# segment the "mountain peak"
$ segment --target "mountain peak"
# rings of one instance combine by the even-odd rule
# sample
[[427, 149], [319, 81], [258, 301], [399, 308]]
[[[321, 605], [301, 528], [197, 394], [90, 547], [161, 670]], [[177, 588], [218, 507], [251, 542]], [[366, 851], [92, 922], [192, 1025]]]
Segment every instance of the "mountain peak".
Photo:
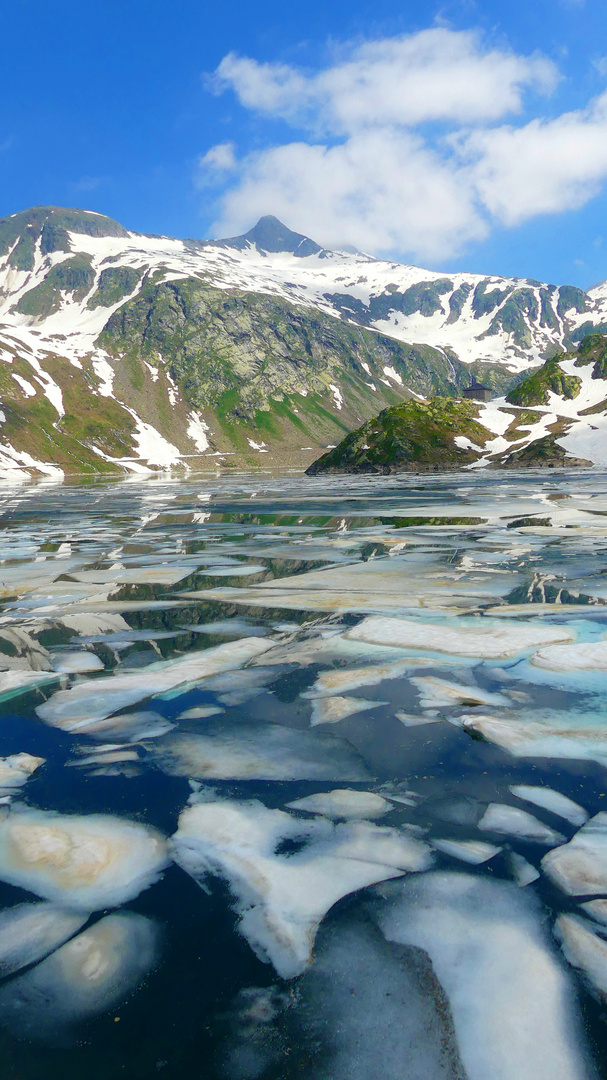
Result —
[[273, 215], [265, 215], [259, 219], [255, 226], [241, 236], [215, 241], [218, 245], [243, 250], [249, 245], [254, 246], [260, 251], [268, 253], [291, 253], [298, 257], [304, 257], [309, 255], [318, 254], [323, 250], [318, 244], [304, 235], [292, 231]]

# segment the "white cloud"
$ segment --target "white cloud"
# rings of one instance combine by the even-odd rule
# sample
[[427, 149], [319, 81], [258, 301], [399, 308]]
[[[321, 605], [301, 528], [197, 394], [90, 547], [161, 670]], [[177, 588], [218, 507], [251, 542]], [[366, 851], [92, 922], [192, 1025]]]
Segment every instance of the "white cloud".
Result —
[[410, 126], [429, 121], [449, 120], [465, 123], [497, 119], [522, 108], [521, 92], [525, 86], [550, 93], [559, 78], [554, 63], [540, 56], [522, 57], [506, 51], [483, 50], [478, 34], [437, 27], [410, 35], [364, 43], [350, 49], [346, 59], [319, 73], [306, 73], [286, 64], [265, 64], [230, 53], [221, 62], [216, 73], [215, 90], [231, 88], [245, 107], [338, 133], [354, 132], [365, 126], [390, 125]]
[[607, 175], [607, 92], [595, 100], [587, 110], [568, 113], [549, 121], [535, 119], [519, 129], [508, 126], [472, 132], [462, 143], [462, 149], [476, 160], [471, 177], [480, 199], [489, 212], [508, 226], [518, 225], [536, 215], [559, 212], [580, 207], [598, 193]]
[[552, 62], [539, 56], [525, 57], [503, 50], [485, 48], [479, 35], [440, 27], [415, 34], [350, 46], [333, 64], [313, 74], [285, 64], [266, 64], [229, 54], [218, 67], [213, 84], [216, 93], [231, 88], [244, 107], [272, 118], [283, 118], [297, 130], [297, 139], [237, 159], [234, 145], [228, 142], [212, 148], [200, 160], [201, 175], [231, 179], [221, 198], [214, 235], [233, 235], [247, 229], [259, 216], [270, 213], [329, 247], [350, 243], [377, 254], [395, 253], [420, 261], [445, 259], [486, 236], [494, 222], [513, 227], [535, 216], [578, 208], [595, 195], [607, 177], [607, 93], [582, 110], [513, 125], [511, 118], [523, 109], [525, 91], [548, 93], [556, 86], [559, 75]]
[[482, 239], [487, 227], [476, 211], [473, 194], [460, 171], [445, 162], [416, 135], [383, 130], [362, 132], [333, 147], [294, 142], [245, 159], [240, 183], [224, 195], [222, 220], [214, 228], [215, 235], [232, 235], [247, 228], [264, 213], [271, 213], [310, 236], [321, 237], [324, 245], [338, 247], [349, 242], [366, 251], [407, 251], [435, 259], [454, 252], [471, 239]]

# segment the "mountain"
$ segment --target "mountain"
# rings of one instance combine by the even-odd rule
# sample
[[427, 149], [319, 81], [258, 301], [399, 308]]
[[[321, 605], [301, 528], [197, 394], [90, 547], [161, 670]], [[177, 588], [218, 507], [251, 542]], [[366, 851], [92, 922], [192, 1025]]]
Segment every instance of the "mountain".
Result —
[[437, 397], [422, 401], [409, 401], [388, 408], [347, 436], [310, 466], [307, 471], [311, 475], [326, 473], [383, 473], [493, 466], [503, 468], [588, 466], [594, 464], [607, 466], [607, 337], [594, 333], [583, 338], [577, 349], [554, 356], [513, 388], [508, 395], [486, 403]]
[[356, 251], [330, 251], [268, 216], [243, 236], [211, 242], [133, 233], [108, 217], [89, 211], [40, 206], [0, 220], [0, 471], [2, 475], [136, 472], [173, 467], [208, 470], [217, 466], [289, 465], [302, 468], [380, 410], [412, 398], [457, 397], [474, 377], [503, 396], [532, 368], [593, 330], [607, 329], [607, 283], [586, 293], [574, 287], [546, 285], [535, 281], [464, 274], [447, 275], [376, 259]]

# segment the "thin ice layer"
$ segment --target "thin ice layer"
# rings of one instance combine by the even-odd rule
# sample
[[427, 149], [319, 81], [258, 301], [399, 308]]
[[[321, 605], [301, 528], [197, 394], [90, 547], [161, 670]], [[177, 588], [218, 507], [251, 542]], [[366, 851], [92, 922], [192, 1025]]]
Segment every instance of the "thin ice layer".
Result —
[[447, 625], [436, 622], [424, 623], [420, 621], [376, 616], [367, 618], [344, 634], [347, 639], [397, 647], [423, 649], [466, 657], [497, 659], [512, 657], [530, 649], [557, 642], [574, 640], [572, 632], [563, 627], [551, 627], [538, 622], [518, 622], [514, 625], [496, 625], [489, 620], [483, 621], [483, 625], [472, 629], [467, 623], [460, 626]]
[[379, 795], [371, 792], [348, 789], [336, 789], [332, 791], [318, 793], [298, 799], [287, 804], [287, 808], [323, 815], [332, 819], [366, 819], [377, 818], [394, 809], [394, 805]]
[[370, 700], [362, 698], [355, 698], [347, 696], [336, 695], [334, 696], [314, 699], [310, 724], [314, 727], [319, 725], [336, 723], [352, 715], [367, 711], [379, 707], [385, 706], [387, 702]]
[[542, 869], [553, 882], [570, 895], [585, 896], [607, 894], [607, 812], [602, 812], [588, 821], [569, 843], [547, 853], [542, 860]]
[[[454, 723], [461, 725], [467, 731], [481, 735], [485, 740], [503, 748], [516, 757], [562, 758], [585, 759], [607, 765], [607, 730], [596, 727], [561, 726], [557, 723], [498, 718], [490, 716], [471, 714], [449, 719]], [[568, 721], [571, 726], [575, 723], [575, 715], [563, 714], [563, 725]]]
[[33, 773], [45, 762], [44, 758], [35, 756], [22, 752], [0, 759], [0, 793], [11, 792], [24, 785]]
[[58, 692], [36, 710], [38, 716], [48, 724], [68, 731], [79, 730], [85, 731], [91, 721], [99, 721], [148, 697], [165, 692], [189, 682], [197, 682], [214, 674], [238, 668], [271, 647], [271, 642], [257, 638], [246, 638], [172, 660], [152, 664], [136, 671], [78, 683], [67, 690]]
[[458, 873], [434, 873], [389, 887], [390, 899], [376, 909], [379, 924], [388, 940], [417, 946], [428, 952], [438, 979], [447, 995], [452, 1012], [460, 1055], [469, 1080], [590, 1080], [591, 1073], [581, 1027], [575, 1011], [575, 996], [567, 974], [552, 952], [544, 934], [540, 914], [529, 894], [508, 883]]
[[306, 780], [358, 782], [368, 780], [369, 772], [363, 762], [347, 742], [333, 735], [311, 731], [302, 731], [273, 724], [256, 723], [228, 726], [221, 721], [210, 719], [202, 733], [179, 733], [169, 736], [150, 747], [150, 752], [162, 769], [170, 775], [202, 780], [211, 779]]
[[480, 830], [519, 837], [541, 843], [554, 845], [563, 843], [565, 839], [563, 835], [545, 825], [528, 812], [507, 804], [491, 803], [477, 826]]
[[78, 910], [91, 911], [117, 906], [133, 898], [156, 881], [168, 862], [166, 842], [158, 832], [144, 825], [108, 815], [65, 815], [18, 806], [0, 824], [0, 880]]
[[563, 951], [568, 962], [574, 967], [582, 971], [593, 992], [603, 1001], [607, 1001], [607, 941], [593, 930], [591, 924], [578, 916], [567, 914], [556, 919], [555, 932], [562, 944]]
[[0, 1023], [18, 1038], [56, 1044], [70, 1043], [74, 1037], [70, 1030], [75, 1025], [105, 1012], [127, 998], [156, 963], [159, 950], [158, 926], [147, 917], [129, 912], [107, 916], [64, 945], [32, 970], [4, 985], [0, 990]]
[[587, 820], [589, 815], [581, 806], [561, 793], [546, 787], [523, 785], [510, 785], [510, 792], [522, 800], [529, 802], [549, 811], [577, 826], [581, 827]]
[[40, 960], [56, 949], [81, 929], [89, 916], [67, 910], [55, 904], [42, 902], [20, 904], [0, 911], [0, 976], [4, 977]]
[[[426, 870], [432, 859], [426, 846], [393, 830], [362, 822], [334, 825], [321, 817], [304, 821], [282, 811], [269, 809], [257, 801], [243, 803], [218, 801], [204, 802], [185, 809], [180, 816], [178, 830], [172, 840], [175, 861], [201, 884], [208, 873], [220, 873], [228, 882], [240, 920], [239, 930], [262, 960], [270, 961], [282, 978], [293, 978], [309, 964], [316, 931], [323, 916], [340, 898], [369, 885], [411, 871]], [[297, 850], [280, 854], [280, 846], [297, 843]]]

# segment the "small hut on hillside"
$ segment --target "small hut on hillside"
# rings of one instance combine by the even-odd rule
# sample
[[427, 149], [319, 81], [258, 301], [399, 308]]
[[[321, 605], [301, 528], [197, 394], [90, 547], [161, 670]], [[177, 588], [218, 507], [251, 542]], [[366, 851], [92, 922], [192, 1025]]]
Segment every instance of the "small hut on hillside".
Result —
[[463, 395], [464, 399], [486, 402], [490, 401], [493, 395], [493, 393], [491, 389], [482, 385], [474, 380], [472, 380], [469, 386], [463, 390]]

